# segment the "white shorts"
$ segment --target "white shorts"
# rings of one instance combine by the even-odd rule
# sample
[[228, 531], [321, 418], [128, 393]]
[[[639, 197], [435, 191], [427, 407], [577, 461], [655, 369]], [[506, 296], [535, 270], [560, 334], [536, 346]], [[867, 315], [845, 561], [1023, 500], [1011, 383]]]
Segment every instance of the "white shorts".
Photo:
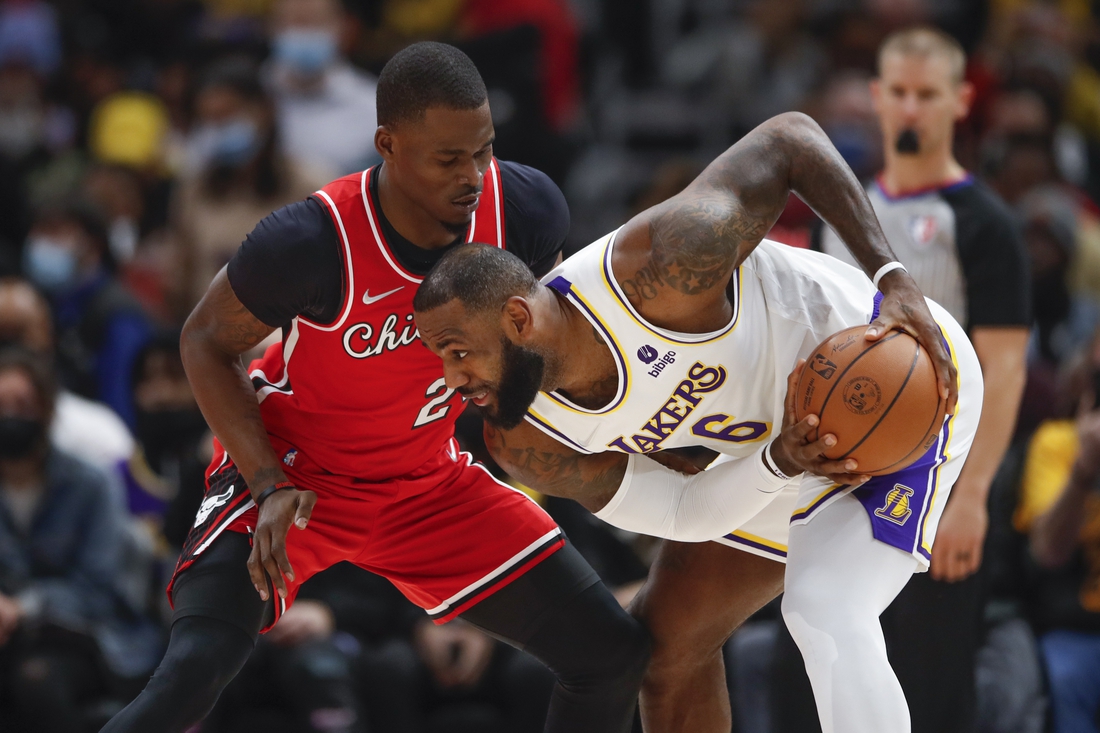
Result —
[[[947, 417], [938, 442], [914, 464], [898, 472], [873, 478], [859, 487], [837, 485], [820, 476], [806, 475], [792, 481], [766, 508], [729, 534], [715, 541], [758, 555], [785, 562], [790, 524], [809, 522], [821, 509], [849, 492], [862, 503], [868, 514], [875, 539], [913, 554], [925, 568], [930, 563], [932, 547], [942, 512], [952, 487], [962, 470], [979, 422], [984, 392], [984, 384], [977, 356], [962, 327], [938, 304], [928, 301], [932, 313], [942, 331], [959, 375], [959, 398], [955, 414]], [[716, 463], [727, 459], [721, 456]]]

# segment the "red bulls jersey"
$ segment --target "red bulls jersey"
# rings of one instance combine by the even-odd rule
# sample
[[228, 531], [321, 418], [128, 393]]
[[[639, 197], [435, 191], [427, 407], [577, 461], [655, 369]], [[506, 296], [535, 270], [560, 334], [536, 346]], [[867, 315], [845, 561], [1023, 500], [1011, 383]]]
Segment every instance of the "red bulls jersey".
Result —
[[[268, 433], [295, 447], [279, 458], [292, 466], [297, 451], [306, 452], [315, 463], [332, 473], [376, 481], [407, 474], [438, 453], [453, 434], [454, 423], [464, 407], [461, 397], [445, 386], [441, 361], [420, 342], [413, 318], [413, 297], [422, 278], [403, 269], [387, 243], [370, 192], [370, 176], [377, 174], [377, 167], [336, 180], [315, 194], [330, 212], [344, 251], [346, 300], [335, 322], [324, 326], [299, 316], [285, 329], [282, 343], [271, 346], [249, 369]], [[469, 227], [467, 240], [504, 247], [503, 199], [498, 165], [494, 158], [485, 174], [480, 202]]]

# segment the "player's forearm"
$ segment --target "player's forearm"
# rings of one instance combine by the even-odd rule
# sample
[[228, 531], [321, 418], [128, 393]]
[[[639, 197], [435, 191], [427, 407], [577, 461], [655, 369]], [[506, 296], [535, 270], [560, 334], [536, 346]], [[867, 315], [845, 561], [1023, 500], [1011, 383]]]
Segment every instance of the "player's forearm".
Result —
[[524, 426], [514, 431], [501, 431], [486, 423], [484, 430], [485, 443], [494, 460], [511, 476], [529, 488], [548, 495], [575, 500], [590, 511], [595, 512], [603, 508], [615, 493], [623, 480], [627, 466], [627, 457], [623, 454], [608, 452], [588, 455], [582, 454], [540, 434], [533, 434], [534, 429]]
[[884, 264], [896, 259], [883, 233], [863, 186], [819, 125], [806, 115], [791, 113], [774, 118], [776, 129], [773, 134], [783, 155], [790, 190], [795, 193], [837, 232], [866, 273], [871, 276]]
[[595, 514], [602, 519], [620, 528], [673, 540], [689, 542], [708, 541], [725, 535], [744, 524], [774, 500], [789, 480], [777, 477], [766, 468], [758, 452], [747, 457], [723, 462], [690, 476], [663, 466], [643, 456], [632, 455], [621, 486], [605, 507]]
[[[209, 426], [232, 458], [254, 495], [273, 483], [287, 480], [272, 448], [262, 419], [255, 391], [239, 355], [219, 344], [214, 334], [219, 326], [199, 307], [190, 317], [184, 327], [181, 339], [181, 357], [196, 400]], [[261, 340], [253, 335], [244, 338], [248, 342]]]

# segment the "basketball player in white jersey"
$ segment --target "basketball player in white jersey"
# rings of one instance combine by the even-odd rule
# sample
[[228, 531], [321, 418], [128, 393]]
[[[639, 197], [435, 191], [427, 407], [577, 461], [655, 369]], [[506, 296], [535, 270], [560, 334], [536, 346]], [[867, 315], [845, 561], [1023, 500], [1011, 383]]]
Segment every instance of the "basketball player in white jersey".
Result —
[[[477, 244], [449, 253], [423, 283], [413, 303], [422, 339], [443, 359], [447, 384], [483, 408], [490, 451], [509, 473], [538, 491], [573, 498], [616, 526], [669, 539], [635, 608], [654, 634], [654, 661], [642, 695], [643, 722], [648, 733], [729, 731], [730, 720], [719, 649], [734, 627], [785, 587], [783, 615], [803, 654], [825, 733], [907, 733], [910, 714], [888, 660], [878, 617], [914, 573], [926, 569], [942, 507], [969, 449], [981, 409], [982, 381], [976, 357], [962, 329], [941, 307], [927, 302], [892, 256], [860, 185], [815, 122], [792, 113], [766, 122], [713, 162], [683, 193], [640, 214], [621, 228], [594, 243], [537, 282], [514, 257]], [[830, 333], [866, 323], [874, 340], [896, 327], [913, 333], [933, 356], [951, 414], [930, 451], [906, 470], [881, 478], [862, 475], [854, 460], [830, 461], [821, 456], [836, 436], [808, 440], [817, 416], [794, 422], [792, 385], [812, 348]], [[794, 190], [842, 236], [868, 275], [826, 256], [762, 240]], [[660, 450], [703, 445], [724, 454], [706, 470], [690, 476]], [[828, 363], [809, 366], [830, 379]]]

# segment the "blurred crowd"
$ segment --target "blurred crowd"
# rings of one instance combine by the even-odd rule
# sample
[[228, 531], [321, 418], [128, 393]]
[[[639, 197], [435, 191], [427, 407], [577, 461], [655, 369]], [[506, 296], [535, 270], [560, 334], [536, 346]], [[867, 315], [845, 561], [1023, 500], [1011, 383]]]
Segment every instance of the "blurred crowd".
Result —
[[[1100, 703], [1100, 493], [1071, 505], [1060, 491], [1072, 479], [1100, 487], [1100, 5], [1089, 0], [75, 0], [0, 0], [0, 730], [93, 731], [139, 691], [163, 652], [169, 610], [162, 589], [201, 499], [211, 438], [182, 368], [177, 331], [214, 276], [261, 217], [338, 177], [375, 163], [375, 75], [393, 52], [418, 39], [454, 42], [476, 62], [489, 88], [498, 156], [544, 169], [566, 193], [574, 221], [566, 251], [573, 251], [684, 187], [709, 160], [759, 123], [782, 110], [804, 110], [820, 123], [856, 174], [869, 181], [882, 165], [882, 144], [868, 86], [880, 41], [890, 32], [919, 22], [940, 26], [964, 43], [976, 102], [955, 136], [958, 159], [999, 193], [1019, 217], [1031, 257], [1034, 309], [1028, 380], [1015, 440], [993, 490], [985, 566], [990, 626], [1009, 617], [1020, 623], [1038, 650], [1033, 661], [981, 659], [1036, 678], [1036, 695], [1007, 708], [977, 669], [981, 731], [1043, 731], [1051, 694], [1075, 694]], [[227, 692], [201, 731], [541, 731], [553, 677], [539, 663], [459, 622], [436, 628], [387, 582], [343, 564], [314, 578]], [[726, 647], [736, 731], [763, 733], [783, 731], [768, 690], [784, 673], [774, 651], [780, 617], [773, 606], [744, 627]], [[625, 604], [646, 575], [655, 542], [612, 530], [569, 501], [541, 500]], [[814, 247], [822, 229], [813, 212], [794, 198], [770, 236], [793, 246]], [[470, 415], [467, 446], [487, 462]]]

